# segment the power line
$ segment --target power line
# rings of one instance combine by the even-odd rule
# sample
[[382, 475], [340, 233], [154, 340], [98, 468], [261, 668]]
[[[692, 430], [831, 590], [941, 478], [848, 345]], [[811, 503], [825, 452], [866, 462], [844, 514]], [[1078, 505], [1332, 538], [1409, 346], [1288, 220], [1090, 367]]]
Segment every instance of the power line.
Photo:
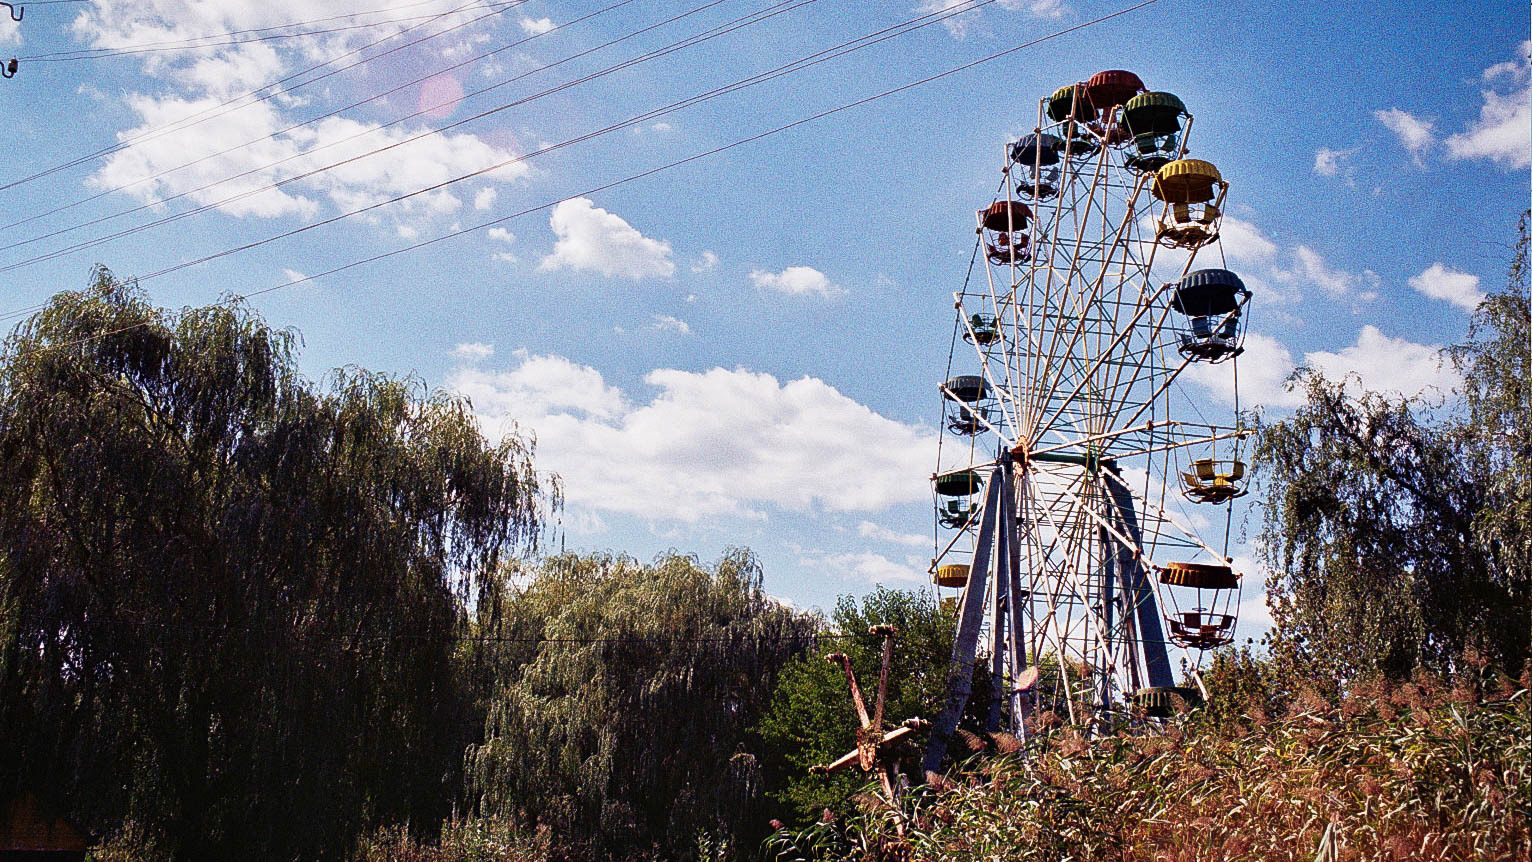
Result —
[[[144, 281], [182, 268], [267, 244], [493, 172], [566, 147], [649, 121], [736, 91], [752, 87], [977, 9], [997, 0], [964, 0], [956, 6], [919, 16], [803, 57], [768, 71], [756, 74], [607, 126], [434, 184], [249, 243], [141, 277]], [[444, 127], [321, 167], [262, 188], [252, 189], [200, 207], [1, 267], [0, 273], [7, 272], [171, 222], [341, 166], [519, 105], [536, 97], [529, 97], [469, 117]], [[789, 0], [795, 8], [815, 0]], [[553, 90], [565, 89], [584, 79], [578, 79]]]
[[[522, 4], [528, 0], [511, 0], [505, 6], [443, 30], [406, 43], [297, 83], [287, 90], [281, 90], [281, 86], [303, 75], [352, 56], [435, 21], [479, 5], [481, 0], [472, 1], [393, 34], [387, 35], [357, 49], [310, 66], [277, 80], [175, 121], [122, 140], [113, 145], [73, 159], [0, 186], [1, 192], [78, 165], [199, 124], [217, 116], [271, 99], [279, 93], [290, 92], [358, 66], [462, 28]], [[254, 101], [235, 104], [254, 95]], [[260, 96], [263, 90], [271, 91]]]
[[[595, 194], [750, 144], [817, 121], [966, 71], [1034, 46], [1133, 12], [1154, 4], [1160, 0], [1141, 0], [1135, 4], [1081, 23], [1061, 29], [961, 65], [874, 94], [672, 162], [596, 186], [495, 219], [351, 262], [320, 272], [201, 306], [205, 309], [229, 305], [262, 295], [302, 284], [502, 224], [527, 215], [551, 208], [563, 200]], [[70, 348], [139, 328], [147, 324], [138, 323], [57, 344], [47, 344], [18, 352], [14, 358], [23, 358], [48, 350]], [[203, 261], [194, 261], [153, 273], [142, 280], [182, 269]], [[235, 249], [205, 259], [221, 256], [243, 249]]]
[[[178, 39], [110, 47], [68, 49], [21, 57], [18, 60], [42, 62], [51, 58], [82, 59], [93, 59], [96, 55], [105, 56], [141, 48], [176, 47], [206, 47], [194, 43], [240, 35], [263, 33], [356, 18], [361, 16], [395, 11], [438, 3], [442, 0], [420, 0], [414, 3], [357, 12], [336, 16], [257, 28], [252, 28]], [[389, 24], [435, 17], [430, 14], [412, 17], [389, 19], [358, 25], [360, 27], [383, 26]], [[284, 38], [335, 32], [334, 29], [283, 34]]]
[[301, 32], [273, 34], [221, 41], [199, 41], [222, 38], [217, 35], [166, 43], [161, 45], [142, 45], [112, 49], [84, 49], [16, 58], [22, 62], [44, 63], [102, 59], [143, 54], [201, 50], [212, 48], [265, 42], [381, 27], [389, 24], [432, 19], [436, 15], [422, 15]]
[[[548, 64], [543, 65], [486, 87], [464, 94], [462, 98], [442, 102], [346, 137], [185, 191], [110, 214], [1, 246], [0, 251], [12, 249], [162, 205], [269, 169], [372, 134], [446, 106], [473, 98], [595, 52], [715, 6], [728, 0], [710, 0], [703, 5]], [[323, 120], [384, 97], [423, 81], [515, 47], [568, 26], [576, 24], [629, 4], [636, 0], [620, 0], [615, 3], [581, 17], [453, 65], [433, 72], [391, 89], [343, 107], [292, 125], [257, 139], [240, 144], [120, 186], [105, 190], [48, 211], [31, 216], [3, 226], [0, 230], [12, 228], [58, 212], [64, 211], [115, 192], [157, 179], [206, 161], [273, 138], [294, 130]], [[752, 13], [720, 26], [725, 27], [761, 13]], [[525, 99], [521, 103], [546, 95], [550, 90]], [[277, 188], [276, 183], [254, 191], [261, 191]], [[650, 59], [658, 55], [652, 52], [638, 61]], [[436, 129], [426, 134], [439, 133], [447, 129]], [[291, 182], [294, 178], [290, 177], [281, 182]], [[782, 5], [793, 0], [783, 0]], [[174, 217], [191, 214], [183, 213]]]
[[[817, 0], [782, 0], [773, 5], [620, 63], [437, 128], [428, 130], [374, 149], [171, 215], [0, 267], [3, 272], [41, 262], [182, 219], [298, 181], [453, 129], [514, 107], [518, 107], [598, 78], [701, 43], [807, 5]], [[104, 216], [81, 224], [4, 246], [0, 250], [13, 248], [178, 199], [337, 146], [426, 113], [433, 109], [425, 109], [388, 123], [204, 186], [113, 215]], [[449, 180], [446, 184], [462, 181], [655, 117], [688, 105], [677, 103], [580, 137], [544, 147], [471, 174]], [[478, 95], [539, 71], [533, 70], [474, 94]], [[378, 205], [386, 205], [435, 188], [396, 197]], [[567, 62], [571, 57], [541, 68], [546, 69]], [[995, 0], [963, 0], [982, 5]], [[605, 44], [613, 44], [637, 34], [630, 34]], [[603, 47], [598, 46], [575, 55], [581, 56]], [[723, 93], [716, 90], [706, 95], [709, 99]], [[694, 12], [722, 1], [714, 0]], [[695, 104], [700, 97], [683, 101]]]

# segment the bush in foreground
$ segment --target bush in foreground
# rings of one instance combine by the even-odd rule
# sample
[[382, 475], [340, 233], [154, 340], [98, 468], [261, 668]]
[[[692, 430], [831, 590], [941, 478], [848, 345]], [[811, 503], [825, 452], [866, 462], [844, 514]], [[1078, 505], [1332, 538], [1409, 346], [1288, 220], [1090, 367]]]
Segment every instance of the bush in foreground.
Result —
[[1023, 755], [976, 762], [956, 776], [958, 787], [945, 793], [916, 795], [904, 801], [904, 836], [890, 811], [866, 808], [795, 831], [780, 831], [769, 840], [767, 858], [778, 860], [1058, 860], [1062, 859], [1187, 860], [1527, 860], [1532, 799], [1532, 717], [1525, 675], [1519, 687], [1506, 680], [1484, 688], [1465, 682], [1452, 686], [1423, 676], [1401, 685], [1361, 685], [1338, 706], [1311, 694], [1299, 696], [1281, 719], [1268, 718], [1257, 710], [1240, 721], [1215, 722], [1196, 714], [1183, 716], [1160, 733], [1121, 734], [1090, 740], [1069, 729], [1044, 730]]

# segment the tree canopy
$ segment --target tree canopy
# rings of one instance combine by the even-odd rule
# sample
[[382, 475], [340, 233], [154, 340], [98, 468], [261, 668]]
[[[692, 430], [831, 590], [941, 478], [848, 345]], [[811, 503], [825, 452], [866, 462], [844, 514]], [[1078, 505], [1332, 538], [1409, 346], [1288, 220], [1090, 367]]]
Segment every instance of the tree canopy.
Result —
[[1273, 656], [1309, 677], [1341, 683], [1374, 674], [1403, 678], [1419, 666], [1445, 672], [1470, 653], [1517, 674], [1529, 656], [1529, 619], [1532, 614], [1532, 407], [1529, 395], [1528, 224], [1524, 214], [1506, 287], [1487, 296], [1474, 314], [1467, 340], [1444, 353], [1463, 381], [1454, 397], [1435, 409], [1420, 398], [1400, 399], [1355, 390], [1351, 380], [1332, 381], [1305, 370], [1297, 378], [1308, 399], [1292, 418], [1263, 427], [1255, 456], [1265, 489], [1265, 524], [1260, 543], [1273, 575], [1268, 585], [1274, 619]]
[[346, 368], [316, 386], [295, 370], [295, 333], [273, 329], [240, 303], [173, 313], [151, 307], [139, 290], [100, 268], [88, 290], [60, 294], [11, 336], [0, 357], [0, 655], [0, 789], [44, 792], [100, 837], [127, 822], [142, 844], [177, 858], [323, 858], [343, 855], [357, 829], [374, 822], [438, 823], [454, 799], [472, 699], [456, 669], [468, 601], [507, 554], [532, 545], [556, 490], [538, 482], [529, 441], [512, 437], [493, 445], [482, 439], [466, 402], [406, 380]]
[[484, 740], [468, 754], [468, 789], [471, 807], [481, 815], [509, 820], [523, 828], [547, 826], [595, 858], [617, 858], [655, 847], [668, 859], [689, 853], [701, 834], [739, 842], [762, 834], [760, 766], [745, 748], [746, 731], [762, 712], [783, 664], [813, 643], [818, 623], [764, 595], [759, 565], [748, 552], [737, 551], [710, 567], [673, 552], [646, 566], [624, 556], [554, 556], [532, 570], [509, 569], [502, 595], [480, 604], [476, 648], [484, 651], [493, 687], [488, 694]]

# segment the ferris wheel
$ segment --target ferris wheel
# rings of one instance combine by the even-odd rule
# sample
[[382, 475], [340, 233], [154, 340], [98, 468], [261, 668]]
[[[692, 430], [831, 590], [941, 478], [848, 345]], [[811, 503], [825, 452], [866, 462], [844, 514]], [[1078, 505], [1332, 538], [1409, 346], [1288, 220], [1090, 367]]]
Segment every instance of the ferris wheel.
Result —
[[[1043, 707], [1074, 723], [1097, 729], [1167, 715], [1176, 697], [1196, 699], [1197, 688], [1179, 688], [1172, 655], [1194, 674], [1206, 652], [1232, 642], [1242, 580], [1228, 555], [1233, 500], [1246, 492], [1239, 407], [1220, 409], [1180, 379], [1190, 366], [1206, 365], [1235, 391], [1251, 292], [1222, 263], [1219, 230], [1229, 186], [1213, 163], [1187, 157], [1193, 118], [1176, 95], [1148, 90], [1132, 72], [1111, 69], [1040, 99], [1035, 128], [1005, 148], [999, 193], [977, 212], [975, 249], [966, 282], [953, 296], [956, 316], [948, 377], [940, 387], [943, 409], [942, 466], [932, 478], [938, 527], [933, 580], [960, 607], [948, 700], [934, 727], [925, 766], [937, 770], [968, 699], [976, 657], [987, 651], [995, 691], [989, 729], [998, 730], [1007, 703], [1010, 730], [1020, 735], [1029, 710]], [[1217, 265], [1197, 266], [1211, 254]]]

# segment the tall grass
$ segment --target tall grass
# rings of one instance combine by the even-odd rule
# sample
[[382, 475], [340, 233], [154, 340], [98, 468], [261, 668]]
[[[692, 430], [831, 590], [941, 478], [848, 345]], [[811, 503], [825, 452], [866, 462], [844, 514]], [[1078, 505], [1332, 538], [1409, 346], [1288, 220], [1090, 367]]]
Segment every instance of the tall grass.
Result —
[[1152, 860], [1158, 862], [1226, 860], [1528, 860], [1532, 783], [1532, 717], [1527, 678], [1482, 686], [1470, 680], [1452, 685], [1421, 675], [1405, 685], [1358, 685], [1340, 704], [1310, 694], [1299, 695], [1279, 718], [1252, 707], [1237, 719], [1214, 720], [1209, 714], [1182, 714], [1157, 732], [1131, 731], [1091, 739], [1042, 717], [1031, 745], [1015, 755], [980, 758], [959, 771], [946, 791], [919, 791], [902, 800], [899, 815], [866, 796], [859, 807], [799, 831], [779, 831], [768, 840], [766, 858], [777, 860]]

